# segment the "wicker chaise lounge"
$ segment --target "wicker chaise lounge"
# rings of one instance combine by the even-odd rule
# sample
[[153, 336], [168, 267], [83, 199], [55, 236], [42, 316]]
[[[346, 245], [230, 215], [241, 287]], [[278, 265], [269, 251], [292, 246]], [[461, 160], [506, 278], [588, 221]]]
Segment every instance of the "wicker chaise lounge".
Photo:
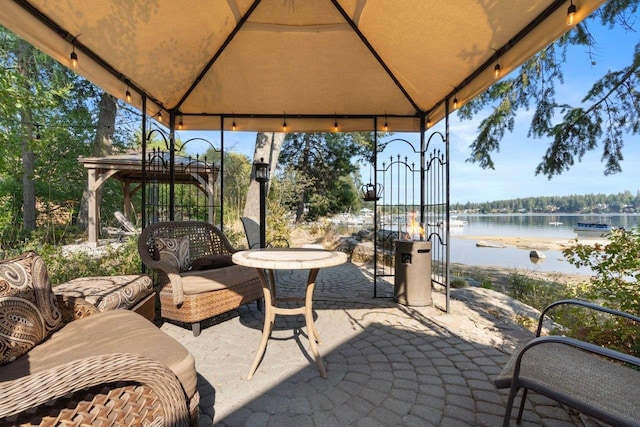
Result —
[[200, 335], [200, 321], [225, 313], [242, 305], [254, 301], [260, 301], [263, 295], [262, 286], [255, 269], [232, 264], [231, 256], [236, 250], [220, 230], [209, 223], [198, 221], [174, 221], [154, 223], [144, 228], [138, 240], [138, 248], [141, 259], [144, 264], [158, 273], [158, 278], [161, 313], [162, 318], [190, 324], [194, 335]]
[[61, 312], [51, 288], [44, 263], [38, 255], [32, 252], [15, 259], [0, 262], [0, 426], [31, 425], [135, 425], [176, 426], [197, 425], [199, 396], [196, 388], [197, 378], [194, 358], [183, 346], [140, 315], [128, 310], [114, 310], [93, 314], [63, 325]]
[[502, 372], [494, 381], [497, 388], [511, 388], [503, 422], [504, 427], [508, 427], [515, 398], [520, 388], [524, 389], [517, 418], [517, 424], [521, 422], [528, 389], [574, 408], [583, 413], [616, 426], [640, 426], [640, 358], [599, 346], [570, 337], [554, 335], [548, 336], [541, 336], [543, 321], [549, 310], [562, 305], [573, 305], [592, 311], [594, 316], [610, 315], [626, 319], [631, 323], [636, 322], [636, 334], [640, 327], [640, 317], [579, 300], [561, 300], [550, 305], [540, 314], [536, 337], [522, 346], [514, 353]]

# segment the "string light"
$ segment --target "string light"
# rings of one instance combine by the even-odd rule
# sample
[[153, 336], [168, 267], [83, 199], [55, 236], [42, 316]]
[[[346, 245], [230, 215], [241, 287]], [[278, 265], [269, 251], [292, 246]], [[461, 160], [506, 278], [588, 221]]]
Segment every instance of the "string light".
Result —
[[334, 132], [338, 132], [339, 127], [338, 129], [337, 117], [335, 117], [334, 120]]
[[232, 124], [232, 131], [236, 131], [237, 128], [236, 125], [235, 119], [233, 119]]
[[160, 123], [161, 122], [163, 121], [162, 113], [160, 110], [157, 115], [157, 119]]
[[500, 77], [501, 73], [501, 67], [499, 61], [499, 55], [497, 50], [495, 49], [491, 49], [494, 50], [496, 58], [496, 64], [494, 67], [494, 71], [493, 73], [494, 79], [498, 79]]
[[74, 69], [78, 69], [79, 67], [78, 61], [78, 57], [76, 53], [75, 52], [75, 45], [73, 45], [71, 54], [70, 55], [70, 59], [72, 68]]
[[183, 118], [181, 114], [178, 125], [178, 130], [182, 130], [183, 126]]
[[458, 107], [458, 101], [457, 96], [455, 96], [453, 102], [453, 109], [457, 109]]
[[126, 101], [129, 103], [131, 103], [131, 93], [128, 87], [127, 88], [125, 94]]
[[567, 13], [566, 22], [568, 26], [572, 26], [574, 23], [575, 17], [577, 10], [576, 6], [573, 4], [573, 0], [571, 0], [571, 3], [567, 10]]
[[385, 120], [383, 128], [385, 132], [387, 132], [389, 128], [388, 129], [388, 124], [387, 117], [385, 114]]
[[431, 127], [432, 125], [432, 123], [430, 118], [427, 118], [426, 125], [427, 129]]
[[282, 123], [283, 132], [287, 132], [286, 113], [283, 117], [283, 125]]

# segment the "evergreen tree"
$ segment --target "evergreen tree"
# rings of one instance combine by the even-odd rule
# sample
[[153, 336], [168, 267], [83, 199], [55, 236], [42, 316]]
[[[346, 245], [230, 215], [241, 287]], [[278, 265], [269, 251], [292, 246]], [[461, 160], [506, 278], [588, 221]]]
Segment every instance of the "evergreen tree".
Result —
[[589, 28], [593, 25], [601, 25], [610, 28], [621, 26], [631, 35], [635, 34], [634, 25], [639, 0], [609, 0], [591, 16], [579, 24], [567, 34], [541, 51], [519, 68], [513, 77], [500, 81], [459, 110], [460, 118], [470, 119], [486, 108], [490, 109], [489, 115], [482, 120], [478, 130], [478, 136], [471, 145], [472, 153], [468, 161], [479, 164], [483, 168], [495, 168], [491, 154], [497, 151], [506, 131], [513, 131], [516, 115], [522, 110], [534, 109], [529, 129], [529, 136], [535, 138], [548, 138], [552, 140], [535, 172], [551, 178], [567, 170], [589, 152], [601, 146], [605, 175], [617, 173], [622, 170], [624, 135], [637, 135], [640, 131], [640, 91], [636, 90], [640, 85], [640, 44], [637, 44], [629, 65], [619, 70], [610, 71], [595, 82], [585, 95], [580, 105], [571, 105], [556, 99], [556, 85], [565, 83], [562, 66], [566, 60], [567, 48], [574, 46], [585, 46], [589, 54], [586, 59], [590, 62], [594, 61], [592, 56], [597, 44]]

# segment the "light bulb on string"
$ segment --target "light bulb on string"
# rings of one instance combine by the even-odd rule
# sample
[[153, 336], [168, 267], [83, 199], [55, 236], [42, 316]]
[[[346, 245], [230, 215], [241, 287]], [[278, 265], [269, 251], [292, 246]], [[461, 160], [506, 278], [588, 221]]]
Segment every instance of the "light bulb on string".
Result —
[[568, 26], [572, 26], [573, 25], [575, 21], [575, 17], [577, 10], [576, 5], [573, 4], [573, 0], [571, 0], [570, 6], [568, 7], [567, 12], [566, 22]]
[[75, 51], [75, 46], [73, 46], [70, 56], [71, 65], [73, 69], [77, 69], [79, 68], [78, 57]]

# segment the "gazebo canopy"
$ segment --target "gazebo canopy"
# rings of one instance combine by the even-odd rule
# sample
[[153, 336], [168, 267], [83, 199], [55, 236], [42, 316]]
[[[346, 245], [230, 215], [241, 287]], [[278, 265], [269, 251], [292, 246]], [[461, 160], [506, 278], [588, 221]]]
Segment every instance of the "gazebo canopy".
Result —
[[575, 23], [594, 11], [605, 0], [446, 0], [158, 0], [154, 1], [6, 0], [0, 9], [0, 23], [62, 63], [69, 64], [72, 50], [78, 56], [80, 74], [123, 101], [129, 91], [131, 104], [141, 109], [146, 98], [146, 113], [153, 117], [174, 115], [176, 127], [181, 121], [182, 129], [205, 130], [230, 129], [235, 122], [237, 130], [281, 131], [285, 121], [289, 131], [327, 131], [337, 123], [341, 131], [372, 130], [372, 118], [376, 116], [379, 130], [386, 121], [391, 131], [419, 131], [421, 118], [435, 123], [446, 115], [445, 103], [456, 98], [461, 105], [494, 83], [494, 69], [499, 63], [501, 75], [510, 72], [569, 29], [566, 19], [570, 3], [576, 7]]

